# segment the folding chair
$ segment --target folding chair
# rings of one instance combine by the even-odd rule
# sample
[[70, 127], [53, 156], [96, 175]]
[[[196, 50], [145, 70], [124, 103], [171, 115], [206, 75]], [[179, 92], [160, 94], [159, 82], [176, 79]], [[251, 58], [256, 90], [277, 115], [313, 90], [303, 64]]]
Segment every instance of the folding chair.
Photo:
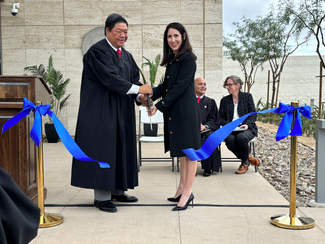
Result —
[[[150, 123], [150, 118], [147, 114], [147, 108], [143, 106], [141, 106], [139, 110], [139, 120], [138, 151], [138, 171], [140, 171], [140, 166], [142, 166], [142, 162], [162, 162], [171, 161], [172, 163], [172, 170], [174, 173], [174, 158], [172, 157], [166, 157], [148, 158], [142, 157], [142, 148], [141, 150], [142, 143], [163, 143], [164, 141], [164, 137], [162, 136], [145, 136], [141, 134], [144, 122], [145, 123]], [[151, 116], [151, 120], [152, 124], [164, 124], [163, 115], [159, 110], [154, 114], [156, 115]], [[177, 164], [177, 172], [179, 172], [179, 162], [176, 158]]]
[[[221, 145], [220, 143], [219, 148], [221, 159], [220, 170], [218, 171], [222, 172], [222, 162], [241, 162], [241, 160], [236, 158], [237, 157], [229, 158], [222, 158], [221, 153]], [[249, 153], [253, 151], [253, 157], [255, 157], [255, 145], [256, 137], [254, 137], [249, 143]], [[257, 166], [255, 166], [255, 172], [257, 172]]]

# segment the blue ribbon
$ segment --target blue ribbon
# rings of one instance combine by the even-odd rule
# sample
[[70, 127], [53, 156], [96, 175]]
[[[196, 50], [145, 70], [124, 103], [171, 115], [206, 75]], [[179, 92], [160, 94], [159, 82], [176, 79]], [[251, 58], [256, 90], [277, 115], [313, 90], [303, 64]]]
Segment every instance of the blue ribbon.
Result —
[[[285, 113], [285, 114], [279, 126], [276, 136], [276, 142], [286, 137], [290, 134], [292, 136], [302, 136], [302, 130], [301, 119], [300, 114], [309, 119], [311, 118], [311, 111], [310, 107], [306, 105], [302, 107], [295, 107], [281, 103], [280, 103], [278, 108], [266, 110], [258, 112], [253, 112], [245, 115], [241, 117], [234, 121], [227, 124], [216, 131], [209, 136], [200, 149], [196, 150], [190, 148], [182, 150], [189, 158], [191, 161], [202, 160], [208, 158], [224, 139], [250, 115], [268, 113], [279, 113], [277, 114]], [[296, 115], [294, 124], [292, 129], [290, 133], [291, 126], [293, 119], [293, 111], [296, 111]]]
[[53, 122], [56, 130], [63, 144], [73, 157], [81, 161], [93, 161], [98, 162], [101, 168], [110, 168], [109, 164], [105, 162], [101, 162], [90, 158], [82, 151], [72, 138], [61, 122], [56, 116], [50, 109], [50, 105], [43, 105], [35, 106], [34, 104], [24, 97], [24, 103], [23, 110], [9, 120], [4, 124], [2, 129], [2, 133], [16, 124], [23, 118], [26, 117], [32, 110], [35, 114], [35, 120], [31, 131], [30, 136], [37, 146], [39, 146], [41, 139], [41, 129], [42, 123], [41, 116], [49, 115]]

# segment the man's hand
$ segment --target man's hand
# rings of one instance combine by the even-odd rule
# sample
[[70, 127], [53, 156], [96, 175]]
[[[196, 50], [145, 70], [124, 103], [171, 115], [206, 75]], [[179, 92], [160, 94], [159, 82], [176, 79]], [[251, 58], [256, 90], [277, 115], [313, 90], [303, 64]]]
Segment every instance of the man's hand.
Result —
[[140, 101], [142, 105], [146, 105], [147, 107], [146, 96], [142, 95], [139, 96], [139, 101]]
[[139, 87], [139, 94], [152, 94], [153, 92], [151, 86], [149, 84], [145, 84]]

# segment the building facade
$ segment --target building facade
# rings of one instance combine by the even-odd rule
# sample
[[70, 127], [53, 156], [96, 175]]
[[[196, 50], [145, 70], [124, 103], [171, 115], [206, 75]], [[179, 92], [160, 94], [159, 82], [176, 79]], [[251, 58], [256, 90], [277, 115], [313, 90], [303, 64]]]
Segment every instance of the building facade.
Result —
[[[90, 1], [72, 0], [19, 0], [20, 7], [16, 16], [12, 15], [10, 11], [13, 5], [13, 0], [1, 0], [1, 62], [3, 75], [23, 75], [26, 66], [43, 64], [47, 67], [49, 56], [53, 55], [54, 67], [63, 73], [65, 79], [70, 78], [71, 82], [67, 89], [67, 94], [72, 94], [68, 102], [68, 106], [61, 112], [60, 119], [71, 135], [74, 135], [78, 110], [80, 86], [82, 69], [83, 46], [92, 45], [92, 32], [99, 27], [104, 27], [105, 21], [108, 15], [115, 12], [125, 17], [129, 24], [129, 38], [124, 47], [133, 55], [140, 69], [144, 61], [143, 56], [153, 60], [158, 53], [162, 54], [163, 34], [166, 26], [171, 22], [180, 22], [186, 27], [195, 53], [198, 57], [196, 77], [205, 77], [209, 84], [209, 93], [217, 96], [221, 88], [221, 83], [217, 82], [223, 79], [222, 64], [222, 0], [168, 0], [164, 1], [154, 0], [94, 0]], [[158, 78], [164, 73], [164, 67], [159, 67], [158, 72]]]

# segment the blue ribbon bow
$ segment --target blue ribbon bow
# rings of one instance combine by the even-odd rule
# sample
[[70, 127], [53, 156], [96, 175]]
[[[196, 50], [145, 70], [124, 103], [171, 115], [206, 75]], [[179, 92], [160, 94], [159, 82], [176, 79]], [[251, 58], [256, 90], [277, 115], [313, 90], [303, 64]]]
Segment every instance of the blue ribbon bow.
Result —
[[35, 120], [31, 131], [30, 136], [37, 146], [39, 146], [41, 139], [41, 128], [42, 124], [41, 115], [44, 116], [49, 115], [53, 122], [56, 130], [62, 142], [71, 155], [77, 159], [81, 161], [93, 161], [98, 162], [101, 168], [110, 168], [109, 163], [103, 162], [89, 158], [79, 147], [72, 138], [61, 122], [56, 116], [50, 109], [50, 105], [43, 105], [35, 106], [34, 104], [24, 97], [24, 103], [23, 110], [9, 120], [4, 124], [2, 129], [2, 133], [16, 124], [23, 118], [26, 117], [32, 110], [35, 114]]
[[[279, 113], [277, 114], [285, 113], [285, 114], [279, 126], [278, 130], [276, 134], [276, 141], [283, 139], [289, 135], [294, 136], [302, 136], [302, 130], [301, 119], [300, 114], [309, 119], [311, 118], [311, 111], [310, 107], [306, 105], [301, 107], [295, 107], [281, 103], [280, 103], [278, 108], [266, 110], [258, 112], [253, 112], [245, 115], [241, 117], [234, 121], [227, 124], [216, 131], [209, 136], [200, 149], [196, 150], [192, 148], [185, 149], [181, 150], [188, 156], [191, 161], [202, 160], [208, 158], [224, 139], [238, 126], [250, 115], [268, 113]], [[295, 122], [292, 129], [290, 134], [291, 125], [293, 120], [293, 111], [297, 111], [296, 112]]]

